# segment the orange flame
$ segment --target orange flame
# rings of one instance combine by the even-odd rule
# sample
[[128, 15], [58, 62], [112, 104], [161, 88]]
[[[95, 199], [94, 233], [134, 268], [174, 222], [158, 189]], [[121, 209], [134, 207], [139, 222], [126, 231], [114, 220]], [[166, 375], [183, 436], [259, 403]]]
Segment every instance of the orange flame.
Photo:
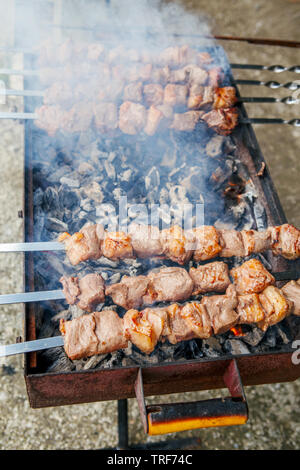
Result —
[[246, 333], [243, 330], [242, 326], [235, 326], [237, 327], [233, 327], [229, 330], [234, 334], [234, 336], [240, 337], [238, 336], [245, 336]]

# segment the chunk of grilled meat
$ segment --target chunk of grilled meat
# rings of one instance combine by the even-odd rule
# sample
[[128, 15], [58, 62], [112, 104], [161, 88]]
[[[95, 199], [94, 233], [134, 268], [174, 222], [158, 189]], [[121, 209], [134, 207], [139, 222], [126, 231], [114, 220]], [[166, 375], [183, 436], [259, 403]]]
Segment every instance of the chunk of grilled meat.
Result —
[[63, 276], [59, 279], [63, 286], [63, 291], [65, 295], [67, 303], [71, 305], [77, 304], [79, 308], [86, 311], [91, 312], [95, 309], [96, 306], [105, 301], [105, 294], [104, 290], [105, 288], [104, 281], [101, 275], [97, 273], [92, 273], [85, 276], [79, 280], [78, 277], [69, 277]]
[[159, 339], [163, 329], [163, 321], [160, 316], [154, 315], [151, 316], [151, 322], [143, 313], [136, 310], [130, 310], [125, 313], [124, 319], [124, 331], [126, 339], [130, 340], [134, 344], [142, 351], [147, 354], [150, 354], [154, 349]]
[[297, 228], [292, 225], [288, 224], [283, 224], [283, 225], [272, 228], [272, 250], [275, 255], [280, 255], [288, 259], [294, 260], [300, 257], [300, 232]]
[[221, 109], [214, 109], [203, 115], [202, 119], [206, 122], [209, 127], [215, 130], [218, 134], [223, 135], [229, 135], [238, 124], [238, 112], [237, 108], [223, 108]]
[[219, 240], [219, 235], [217, 230], [212, 226], [201, 226], [203, 227], [196, 228], [192, 230], [193, 234], [195, 238], [195, 246], [193, 254], [193, 258], [196, 262], [208, 260], [218, 256], [222, 249]]
[[214, 334], [219, 334], [223, 333], [227, 331], [235, 325], [238, 321], [238, 314], [236, 310], [238, 304], [238, 300], [236, 291], [234, 285], [229, 285], [226, 291], [226, 295], [219, 295], [208, 297], [202, 297], [201, 304], [205, 306], [211, 321], [212, 326]]
[[65, 351], [69, 358], [73, 360], [98, 354], [103, 354], [126, 348], [129, 342], [124, 335], [123, 321], [114, 310], [105, 310], [103, 311], [81, 316], [70, 321], [60, 320], [60, 331], [65, 336], [64, 345]]
[[108, 258], [114, 260], [128, 258], [133, 258], [133, 251], [130, 236], [124, 232], [120, 231], [118, 232], [105, 232], [104, 236], [103, 245], [103, 255]]
[[181, 227], [177, 226], [170, 227], [172, 228], [162, 230], [160, 239], [163, 249], [163, 254], [172, 260], [180, 264], [184, 264], [191, 258], [193, 251], [192, 252], [193, 240], [193, 234], [189, 232], [185, 232]]
[[144, 96], [145, 102], [148, 106], [154, 105], [155, 106], [163, 103], [164, 95], [164, 91], [163, 87], [159, 84], [146, 84], [143, 89]]
[[59, 241], [64, 241], [66, 249], [68, 258], [72, 265], [76, 265], [81, 262], [90, 259], [99, 259], [102, 255], [102, 251], [101, 247], [105, 232], [103, 226], [98, 224], [86, 227], [82, 229], [78, 232], [71, 236], [70, 234], [64, 233], [59, 237]]
[[140, 132], [145, 127], [146, 121], [146, 110], [144, 106], [138, 103], [134, 103], [130, 101], [126, 101], [120, 106], [119, 115], [119, 127], [121, 131], [127, 134], [134, 135]]
[[133, 277], [123, 276], [121, 282], [107, 286], [105, 292], [106, 296], [111, 296], [114, 303], [126, 309], [136, 309], [141, 307], [144, 303], [144, 297], [147, 293], [148, 285], [149, 287], [149, 280], [147, 276], [135, 276]]
[[167, 268], [162, 268], [157, 272], [150, 272], [147, 277], [149, 281], [147, 291], [143, 299], [144, 303], [152, 305], [155, 302], [164, 302], [171, 301], [175, 302], [185, 300], [189, 298], [193, 291], [193, 281], [185, 269], [177, 267], [165, 267]]
[[281, 290], [288, 301], [292, 302], [293, 306], [292, 307], [292, 313], [297, 316], [300, 316], [300, 278], [297, 282], [293, 280], [287, 283], [283, 286]]
[[203, 112], [199, 111], [187, 111], [189, 112], [181, 113], [176, 113], [174, 114], [174, 118], [172, 123], [169, 127], [177, 131], [184, 131], [189, 132], [194, 130], [196, 125], [200, 118], [202, 118]]
[[265, 312], [265, 317], [262, 321], [258, 323], [259, 328], [266, 332], [268, 327], [273, 325], [283, 320], [291, 312], [293, 307], [293, 303], [285, 297], [282, 291], [274, 286], [268, 286], [260, 295], [259, 293], [259, 298]]
[[259, 293], [267, 287], [275, 283], [275, 278], [270, 274], [259, 260], [255, 259], [250, 259], [242, 264], [242, 265], [232, 269], [230, 273], [234, 281], [236, 288], [238, 294], [242, 294]]
[[214, 99], [213, 106], [215, 109], [226, 108], [230, 108], [236, 105], [237, 100], [235, 87], [227, 86], [226, 87], [216, 88], [214, 92]]
[[211, 292], [224, 292], [230, 284], [229, 272], [227, 264], [223, 262], [215, 262], [204, 265], [201, 265], [196, 268], [191, 268], [189, 272], [190, 276], [194, 282], [194, 286], [193, 295], [196, 295]]

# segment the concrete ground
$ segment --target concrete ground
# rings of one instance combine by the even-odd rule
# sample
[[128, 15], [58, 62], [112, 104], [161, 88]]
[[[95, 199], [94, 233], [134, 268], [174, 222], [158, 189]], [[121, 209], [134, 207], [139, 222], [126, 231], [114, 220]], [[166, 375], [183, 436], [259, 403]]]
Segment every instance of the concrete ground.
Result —
[[[34, 410], [29, 407], [24, 383], [21, 357], [11, 357], [0, 362], [0, 449], [94, 449], [116, 445], [117, 420], [116, 402], [109, 402]], [[182, 437], [189, 435], [197, 436], [202, 440], [199, 449], [298, 449], [300, 442], [300, 380], [296, 382], [245, 388], [250, 410], [250, 418], [247, 424], [240, 427], [208, 429], [182, 433]], [[205, 15], [215, 34], [239, 35], [300, 40], [300, 5], [297, 1], [275, 0], [267, 2], [263, 0], [233, 0], [208, 2], [203, 0], [187, 1], [181, 0], [182, 4], [196, 15]], [[297, 209], [300, 198], [300, 172], [299, 143], [300, 131], [289, 126], [263, 125], [255, 128], [258, 139], [289, 221], [300, 227], [300, 213]], [[22, 223], [16, 214], [23, 204], [23, 129], [21, 123], [1, 120], [0, 131], [0, 242], [22, 241]], [[273, 48], [231, 42], [223, 44], [232, 62], [267, 64], [298, 65], [300, 60], [299, 49]], [[0, 258], [1, 293], [17, 292], [22, 290], [22, 255], [11, 254]], [[14, 342], [16, 337], [22, 333], [22, 318], [19, 307], [14, 306], [1, 307], [0, 320], [0, 344]], [[255, 117], [266, 116], [291, 118], [300, 116], [299, 104], [293, 107], [277, 104], [265, 105], [248, 105], [249, 115]], [[143, 432], [135, 400], [129, 400], [130, 439], [132, 443], [157, 440], [147, 438]], [[0, 0], [0, 15], [7, 20], [2, 22], [0, 37], [1, 45], [7, 44], [11, 34], [9, 13], [6, 0]], [[282, 82], [297, 79], [296, 75], [285, 73], [278, 75], [266, 72], [262, 74], [236, 71], [234, 76], [277, 80]], [[288, 96], [289, 90], [272, 91], [264, 87], [256, 88], [243, 89], [242, 95]], [[170, 396], [170, 401], [193, 400], [218, 396], [221, 392], [202, 392]], [[13, 66], [21, 59], [17, 54], [8, 58], [2, 53], [0, 60], [1, 65]], [[20, 106], [20, 101], [11, 98], [6, 105], [0, 105], [1, 111]], [[9, 87], [21, 86], [20, 81], [12, 78]], [[153, 397], [152, 402], [165, 401], [166, 397]]]

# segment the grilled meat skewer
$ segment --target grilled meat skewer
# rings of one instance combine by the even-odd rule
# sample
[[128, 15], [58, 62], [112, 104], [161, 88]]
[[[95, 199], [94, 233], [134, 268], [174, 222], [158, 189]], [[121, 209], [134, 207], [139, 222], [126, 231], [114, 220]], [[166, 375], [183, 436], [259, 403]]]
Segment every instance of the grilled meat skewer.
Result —
[[195, 338], [207, 338], [215, 334], [222, 334], [238, 324], [249, 324], [254, 323], [265, 332], [269, 326], [279, 322], [292, 313], [296, 315], [300, 314], [300, 280], [288, 282], [281, 290], [271, 285], [265, 288], [261, 294], [249, 294], [238, 296], [233, 284], [229, 286], [225, 295], [204, 296], [200, 302], [189, 302], [184, 305], [174, 304], [167, 307], [149, 308], [140, 311], [132, 309], [127, 311], [122, 320], [114, 310], [106, 310], [79, 317], [70, 321], [60, 320], [60, 330], [64, 338], [64, 345], [66, 353], [71, 360], [78, 359], [98, 354], [102, 354], [126, 348], [129, 340], [144, 353], [149, 354], [153, 351], [158, 342], [167, 340], [172, 344]]
[[[63, 276], [60, 280], [63, 286], [63, 292], [67, 302], [71, 305], [77, 304], [81, 309], [91, 312], [99, 304], [104, 302], [106, 296], [110, 296], [115, 304], [127, 309], [140, 308], [145, 305], [151, 305], [158, 302], [174, 302], [188, 300], [190, 296], [212, 292], [224, 292], [231, 283], [227, 264], [223, 262], [215, 262], [193, 268], [187, 272], [184, 268], [174, 267], [161, 268], [158, 272], [151, 271], [147, 276], [143, 275], [129, 277], [125, 275], [119, 283], [105, 286], [102, 276], [97, 273], [89, 274], [80, 279], [76, 277], [69, 277]], [[275, 283], [275, 279], [265, 268], [259, 260], [253, 258], [230, 271], [238, 294], [249, 294], [258, 293], [268, 286]]]
[[185, 231], [180, 226], [174, 226], [160, 231], [155, 227], [140, 225], [132, 223], [129, 228], [129, 233], [105, 231], [102, 225], [98, 224], [85, 227], [73, 235], [65, 233], [59, 237], [59, 241], [64, 242], [67, 255], [72, 265], [76, 265], [89, 259], [97, 259], [103, 256], [114, 260], [128, 258], [138, 258], [159, 257], [168, 258], [179, 264], [186, 264], [192, 257], [196, 262], [205, 261], [217, 257], [244, 257], [256, 253], [272, 250], [274, 255], [279, 255], [292, 260], [300, 257], [300, 231], [292, 225], [288, 224], [272, 227], [262, 231], [248, 230], [239, 231], [222, 229], [217, 231], [213, 226], [205, 226]]

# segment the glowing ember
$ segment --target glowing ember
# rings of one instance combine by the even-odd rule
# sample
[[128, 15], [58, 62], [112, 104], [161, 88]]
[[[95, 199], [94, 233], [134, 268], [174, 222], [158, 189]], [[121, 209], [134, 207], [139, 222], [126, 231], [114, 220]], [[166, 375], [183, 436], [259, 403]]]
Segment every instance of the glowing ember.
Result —
[[230, 329], [230, 330], [234, 335], [235, 336], [239, 337], [241, 336], [245, 336], [246, 333], [243, 330], [242, 326], [236, 326]]

